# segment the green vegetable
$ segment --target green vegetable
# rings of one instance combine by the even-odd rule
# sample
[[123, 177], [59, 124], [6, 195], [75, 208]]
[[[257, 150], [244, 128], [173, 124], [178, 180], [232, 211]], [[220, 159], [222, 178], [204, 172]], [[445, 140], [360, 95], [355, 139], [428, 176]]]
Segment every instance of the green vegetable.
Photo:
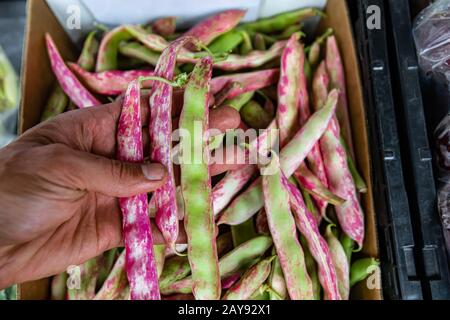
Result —
[[282, 31], [286, 29], [292, 25], [298, 23], [307, 18], [315, 16], [324, 16], [323, 12], [317, 9], [313, 8], [308, 8], [295, 11], [280, 14], [273, 17], [258, 20], [258, 21], [243, 24], [239, 28], [249, 31], [252, 31], [266, 33], [270, 33], [278, 31]]
[[59, 84], [55, 84], [55, 85], [52, 91], [44, 108], [43, 113], [41, 117], [41, 122], [45, 121], [54, 117], [59, 114], [64, 112], [69, 102], [68, 96], [63, 91]]
[[268, 127], [272, 120], [272, 118], [268, 112], [257, 102], [253, 100], [251, 100], [243, 106], [240, 112], [242, 120], [250, 127], [254, 129], [264, 129]]
[[243, 39], [243, 41], [240, 48], [240, 54], [242, 55], [246, 55], [252, 51], [253, 49], [252, 41], [251, 40], [250, 36], [247, 32], [243, 31], [241, 32]]
[[[181, 146], [181, 185], [185, 208], [185, 217], [184, 221], [188, 242], [188, 256], [191, 268], [193, 283], [193, 292], [196, 299], [220, 299], [221, 288], [217, 249], [215, 239], [215, 229], [211, 190], [211, 182], [209, 174], [208, 163], [203, 160], [203, 154], [209, 152], [206, 131], [208, 127], [208, 120], [209, 108], [208, 99], [209, 89], [212, 72], [212, 59], [208, 57], [197, 63], [185, 90], [184, 99], [184, 104], [180, 119], [179, 127], [190, 132], [190, 139], [183, 139]], [[195, 127], [198, 123], [202, 124], [203, 139], [196, 137]], [[201, 159], [194, 159], [200, 153]]]
[[241, 32], [235, 30], [231, 30], [214, 40], [209, 46], [209, 50], [213, 53], [217, 53], [230, 52], [235, 48], [239, 46], [242, 42], [244, 40]]
[[132, 58], [136, 58], [154, 66], [157, 64], [160, 54], [151, 50], [137, 42], [127, 42], [129, 43], [124, 43], [120, 45], [119, 50], [120, 54], [124, 55], [124, 56]]
[[14, 69], [9, 60], [4, 52], [0, 46], [0, 112], [10, 109], [14, 108], [18, 105], [19, 95], [18, 78], [16, 73]]
[[357, 283], [364, 280], [365, 279], [370, 275], [379, 267], [379, 261], [373, 258], [364, 258], [362, 259], [356, 260], [352, 265], [350, 269], [350, 287], [352, 287]]

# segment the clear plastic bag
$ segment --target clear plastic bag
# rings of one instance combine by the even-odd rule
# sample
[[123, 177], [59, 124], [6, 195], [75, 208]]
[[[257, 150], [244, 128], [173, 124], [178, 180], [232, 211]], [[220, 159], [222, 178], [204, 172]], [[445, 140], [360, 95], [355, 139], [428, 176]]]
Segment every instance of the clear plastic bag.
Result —
[[447, 115], [438, 126], [435, 132], [435, 141], [436, 143], [435, 148], [436, 160], [438, 171], [438, 206], [444, 231], [444, 235], [449, 256], [450, 256], [450, 115]]
[[448, 252], [450, 257], [450, 0], [438, 0], [426, 8], [416, 17], [413, 28], [413, 32], [421, 73], [423, 77], [423, 83], [428, 91], [426, 94], [430, 97], [427, 106], [427, 110], [428, 119], [433, 127], [438, 123], [434, 135], [435, 158], [438, 175], [438, 208], [441, 218]]
[[434, 3], [422, 11], [416, 18], [414, 23], [413, 32], [419, 60], [420, 67], [425, 74], [430, 75], [431, 72], [436, 76], [438, 74], [441, 81], [450, 82], [450, 0], [439, 0]]

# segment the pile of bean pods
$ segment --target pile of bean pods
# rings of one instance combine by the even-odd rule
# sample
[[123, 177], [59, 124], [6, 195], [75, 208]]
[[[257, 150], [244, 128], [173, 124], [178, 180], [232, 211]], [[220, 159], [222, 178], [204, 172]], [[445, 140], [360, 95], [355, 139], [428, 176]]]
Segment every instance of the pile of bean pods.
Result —
[[[302, 32], [306, 20], [324, 15], [319, 9], [307, 8], [248, 23], [241, 23], [245, 10], [229, 10], [210, 16], [187, 31], [179, 32], [174, 17], [162, 18], [145, 25], [123, 25], [111, 30], [94, 30], [87, 37], [77, 62], [64, 62], [50, 35], [45, 36], [52, 69], [57, 79], [42, 115], [42, 122], [68, 110], [97, 106], [122, 95], [123, 107], [117, 130], [117, 158], [123, 161], [141, 162], [147, 157], [166, 166], [169, 176], [165, 185], [153, 193], [118, 199], [123, 215], [123, 231], [125, 247], [111, 250], [80, 265], [80, 288], [67, 288], [67, 272], [54, 276], [51, 285], [52, 299], [240, 299], [244, 300], [349, 299], [352, 286], [366, 278], [378, 265], [378, 261], [372, 257], [351, 256], [362, 248], [365, 233], [364, 216], [359, 200], [367, 188], [355, 165], [343, 63], [332, 29], [315, 38]], [[222, 150], [231, 159], [239, 154], [248, 159], [254, 150], [260, 158], [256, 163], [211, 164], [210, 157]], [[150, 134], [150, 150], [144, 150], [141, 120], [141, 98], [146, 90], [151, 116], [147, 128]], [[243, 144], [236, 141], [237, 131], [249, 128], [258, 129], [258, 135]], [[191, 134], [178, 145], [172, 144], [172, 132], [177, 127]], [[151, 223], [155, 223], [165, 240], [165, 244], [153, 244]], [[197, 161], [188, 161], [189, 155], [199, 149], [207, 156]], [[187, 236], [187, 243], [178, 243], [179, 233], [184, 230]], [[195, 137], [196, 124], [200, 124], [201, 137]], [[179, 162], [172, 162], [177, 153]]]

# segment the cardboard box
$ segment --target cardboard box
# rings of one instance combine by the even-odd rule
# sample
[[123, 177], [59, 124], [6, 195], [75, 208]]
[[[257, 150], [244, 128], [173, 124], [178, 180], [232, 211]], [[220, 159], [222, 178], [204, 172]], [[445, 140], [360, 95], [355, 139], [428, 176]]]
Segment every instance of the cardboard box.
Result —
[[[362, 196], [362, 205], [365, 213], [366, 229], [366, 237], [361, 255], [367, 256], [378, 257], [378, 247], [376, 223], [371, 184], [371, 163], [370, 159], [364, 101], [356, 51], [348, 9], [344, 0], [329, 0], [326, 7], [327, 17], [322, 20], [320, 28], [332, 27], [338, 40], [342, 54], [345, 66], [350, 111], [357, 164], [368, 185], [368, 192]], [[51, 87], [55, 80], [48, 61], [44, 38], [45, 32], [50, 32], [63, 56], [66, 60], [74, 60], [76, 52], [67, 36], [46, 4], [44, 0], [28, 0], [28, 18], [23, 65], [22, 84], [22, 98], [19, 123], [20, 134], [39, 123], [40, 115]], [[47, 299], [49, 295], [49, 279], [44, 279], [20, 285], [19, 296], [22, 299]], [[352, 290], [352, 299], [359, 299], [378, 300], [382, 298], [380, 287], [368, 289], [366, 282], [362, 282]], [[379, 277], [377, 281], [381, 286], [381, 281]], [[375, 276], [380, 277], [379, 273]]]

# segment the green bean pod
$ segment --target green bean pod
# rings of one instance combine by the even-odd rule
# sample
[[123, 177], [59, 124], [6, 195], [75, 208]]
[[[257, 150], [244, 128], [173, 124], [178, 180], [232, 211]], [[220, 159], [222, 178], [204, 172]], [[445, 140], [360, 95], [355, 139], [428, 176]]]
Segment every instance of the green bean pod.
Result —
[[[253, 264], [255, 260], [259, 258], [269, 249], [273, 242], [271, 237], [263, 235], [254, 238], [242, 244], [226, 254], [222, 257], [221, 257], [219, 262], [220, 276], [222, 279], [232, 275], [237, 272]], [[161, 294], [168, 295], [178, 293], [192, 293], [192, 277], [187, 277], [170, 285], [166, 288], [161, 288]]]
[[232, 238], [233, 246], [236, 247], [245, 242], [253, 238], [257, 235], [255, 228], [253, 219], [250, 219], [237, 226], [232, 226], [231, 229]]
[[345, 252], [347, 259], [349, 263], [350, 264], [353, 251], [354, 250], [355, 242], [354, 240], [344, 233], [343, 232], [340, 238], [340, 241]]
[[250, 36], [247, 32], [243, 31], [240, 33], [242, 33], [243, 41], [240, 48], [240, 54], [242, 55], [246, 55], [252, 51], [253, 50], [253, 46], [252, 41]]
[[89, 260], [80, 266], [80, 288], [67, 289], [67, 295], [69, 300], [90, 300], [94, 298], [95, 294], [97, 280], [99, 269], [100, 262], [102, 257], [101, 256]]
[[255, 33], [254, 37], [253, 38], [253, 45], [256, 50], [266, 50], [267, 48], [267, 46], [265, 38], [262, 33]]
[[126, 41], [132, 39], [133, 35], [127, 30], [127, 26], [120, 26], [106, 33], [101, 42], [100, 45], [97, 57], [96, 68], [96, 72], [100, 72], [110, 70], [116, 70], [118, 67], [118, 54], [119, 46], [122, 41]]
[[12, 65], [0, 45], [0, 112], [16, 107], [19, 99], [19, 83], [17, 75]]
[[51, 284], [51, 300], [65, 300], [67, 292], [67, 283], [68, 275], [65, 271], [61, 273], [52, 277]]
[[257, 300], [261, 301], [272, 300], [270, 297], [270, 295], [271, 289], [270, 291], [267, 285], [263, 285], [255, 291], [249, 298], [248, 300]]
[[348, 300], [350, 291], [350, 278], [349, 263], [345, 251], [340, 242], [333, 233], [332, 229], [333, 225], [329, 224], [327, 228], [325, 234], [325, 238], [327, 242], [330, 249], [331, 256], [336, 272], [337, 279], [338, 283], [339, 292], [343, 300]]
[[315, 204], [314, 203], [312, 198], [310, 194], [303, 188], [301, 188], [301, 192], [305, 202], [305, 204], [307, 208], [316, 219], [318, 222], [319, 224], [323, 216], [319, 213], [319, 212]]
[[258, 20], [258, 21], [246, 23], [240, 26], [239, 28], [249, 31], [259, 32], [266, 33], [270, 33], [278, 31], [282, 31], [286, 29], [290, 26], [308, 18], [315, 16], [323, 16], [323, 12], [317, 9], [313, 8], [307, 8], [294, 11], [280, 14], [273, 17]]
[[[188, 239], [188, 254], [193, 280], [193, 292], [196, 299], [220, 299], [221, 288], [217, 249], [215, 239], [215, 228], [211, 192], [211, 183], [208, 162], [204, 160], [204, 155], [209, 155], [208, 144], [208, 137], [206, 133], [208, 128], [209, 90], [212, 71], [212, 59], [208, 57], [202, 59], [195, 67], [185, 90], [183, 110], [181, 114], [179, 127], [190, 133], [190, 138], [183, 138], [181, 145], [181, 184], [185, 207], [185, 227]], [[195, 127], [198, 122], [202, 124], [201, 133], [203, 138], [199, 138]], [[200, 154], [201, 159], [196, 158]]]
[[317, 268], [317, 264], [309, 249], [308, 244], [305, 238], [306, 237], [300, 236], [300, 241], [305, 254], [305, 261], [307, 270], [312, 282], [314, 298], [314, 300], [320, 300], [321, 298], [321, 292], [322, 288], [320, 282]]
[[88, 35], [85, 40], [82, 51], [77, 62], [79, 66], [87, 71], [91, 71], [95, 70], [96, 59], [95, 59], [99, 49], [99, 42], [95, 37], [98, 30], [92, 30]]
[[[282, 31], [279, 35], [275, 36], [276, 39], [287, 39], [289, 38], [295, 33], [301, 32], [303, 25], [301, 24], [293, 24]], [[303, 36], [303, 33], [302, 34]]]
[[[312, 148], [327, 128], [334, 113], [336, 106], [338, 96], [338, 92], [334, 90], [330, 93], [325, 106], [311, 116], [307, 123], [297, 133], [285, 147], [280, 151], [280, 160], [283, 173], [288, 177], [292, 175], [302, 163]], [[225, 209], [219, 218], [218, 224], [222, 224], [237, 225], [248, 219], [258, 212], [263, 207], [264, 202], [261, 185], [261, 179], [258, 179], [249, 186], [246, 190], [233, 200], [229, 206]]]
[[119, 51], [121, 55], [131, 58], [136, 58], [151, 65], [156, 66], [157, 63], [160, 56], [160, 53], [155, 52], [151, 50], [137, 42], [130, 42], [120, 45]]
[[124, 249], [116, 261], [107, 278], [104, 282], [101, 287], [95, 295], [94, 300], [113, 300], [117, 298], [127, 285], [128, 287], [128, 281], [125, 269], [125, 251]]
[[227, 105], [232, 107], [238, 111], [240, 111], [242, 107], [252, 99], [254, 95], [254, 91], [250, 91], [250, 92], [243, 93], [233, 98], [225, 100], [222, 105]]
[[303, 250], [297, 238], [297, 234], [296, 225], [290, 207], [290, 200], [288, 192], [282, 181], [282, 173], [277, 155], [272, 152], [272, 159], [269, 165], [261, 168], [262, 182], [262, 187], [264, 198], [264, 204], [271, 233], [284, 275], [289, 295], [292, 300], [310, 300], [314, 299], [312, 283], [306, 269], [305, 259]]
[[97, 281], [97, 288], [99, 289], [107, 278], [115, 262], [119, 255], [119, 253], [118, 248], [114, 248], [110, 250], [103, 253], [102, 258], [101, 264], [99, 269], [99, 273]]
[[[271, 271], [267, 282], [269, 286], [272, 290], [268, 292], [270, 300], [280, 300], [278, 299], [285, 300], [288, 295], [286, 284], [281, 266], [278, 257], [275, 257], [272, 263]], [[272, 251], [272, 254], [276, 254], [275, 247]]]
[[[230, 99], [226, 99], [221, 105], [226, 105], [232, 107], [238, 111], [249, 101], [253, 98], [254, 94], [254, 91], [250, 91], [241, 94], [237, 96]], [[225, 133], [223, 133], [213, 137], [212, 136], [208, 146], [210, 150], [214, 150], [218, 148], [222, 145], [223, 139], [225, 137]]]
[[377, 259], [373, 258], [364, 258], [362, 259], [357, 260], [351, 265], [350, 272], [350, 287], [352, 287], [357, 283], [366, 279], [369, 275], [373, 274], [375, 270], [379, 267], [379, 262]]
[[166, 246], [164, 245], [154, 245], [153, 248], [154, 256], [157, 269], [158, 278], [160, 277], [164, 268], [166, 251]]
[[268, 277], [270, 273], [271, 268], [271, 264], [275, 256], [272, 256], [259, 262], [253, 266], [246, 272], [243, 275], [238, 282], [233, 285], [226, 293], [223, 297], [223, 300], [245, 300], [249, 299], [256, 290], [265, 282]]
[[264, 129], [268, 127], [272, 120], [272, 118], [268, 112], [257, 102], [253, 100], [251, 100], [243, 106], [241, 110], [240, 109], [241, 118], [248, 126], [254, 129]]
[[243, 36], [241, 32], [235, 30], [231, 30], [216, 39], [209, 45], [209, 49], [212, 53], [216, 54], [217, 53], [230, 52], [242, 43], [243, 39]]
[[55, 84], [55, 85], [48, 99], [41, 117], [41, 122], [45, 121], [54, 117], [64, 112], [69, 102], [68, 96], [64, 92], [59, 84]]
[[[179, 256], [175, 255], [167, 260], [161, 275], [159, 278], [159, 285], [162, 292], [168, 290], [169, 286], [174, 283], [186, 277], [190, 274], [191, 270], [187, 256]], [[229, 232], [219, 236], [217, 239], [217, 251], [219, 256], [223, 255], [232, 249], [232, 242], [231, 235]]]
[[355, 186], [358, 191], [362, 193], [366, 193], [367, 191], [367, 185], [358, 170], [350, 153], [350, 151], [346, 142], [342, 135], [341, 135], [340, 139], [341, 143], [344, 148], [346, 152], [348, 167], [354, 181]]

